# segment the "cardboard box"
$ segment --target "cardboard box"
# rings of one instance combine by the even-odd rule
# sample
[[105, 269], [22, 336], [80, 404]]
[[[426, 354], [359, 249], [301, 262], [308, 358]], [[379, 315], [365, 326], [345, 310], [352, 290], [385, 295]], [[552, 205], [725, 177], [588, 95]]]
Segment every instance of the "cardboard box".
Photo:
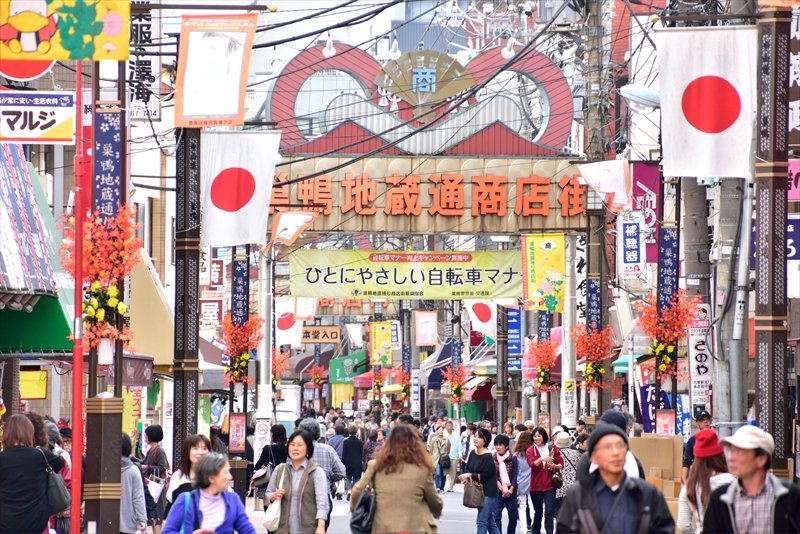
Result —
[[[674, 521], [677, 526], [678, 514], [678, 503], [677, 499], [671, 499], [667, 498], [666, 501], [669, 510], [672, 516]], [[681, 534], [676, 525], [675, 530], [676, 534]]]
[[666, 500], [667, 499], [676, 498], [679, 496], [682, 486], [681, 480], [678, 478], [676, 479], [664, 479], [662, 492]]
[[647, 478], [646, 476], [646, 481], [650, 483], [658, 489], [658, 490], [663, 492], [663, 479], [660, 477], [654, 477], [648, 476]]
[[629, 438], [630, 449], [642, 464], [645, 474], [650, 473], [650, 468], [660, 468], [660, 473], [663, 479], [672, 479], [680, 477], [680, 470], [682, 459], [683, 442], [681, 436], [666, 436], [644, 435], [640, 437]]

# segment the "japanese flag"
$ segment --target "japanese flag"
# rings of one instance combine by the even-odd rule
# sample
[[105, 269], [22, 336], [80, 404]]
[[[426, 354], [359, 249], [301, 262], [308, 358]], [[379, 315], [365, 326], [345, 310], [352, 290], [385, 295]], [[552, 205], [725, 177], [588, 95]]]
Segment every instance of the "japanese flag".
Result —
[[491, 300], [464, 300], [463, 303], [467, 310], [469, 315], [472, 329], [483, 334], [492, 341], [496, 341], [497, 337], [497, 306], [495, 302]]
[[293, 348], [302, 348], [303, 321], [296, 317], [295, 297], [277, 297], [274, 299], [275, 337], [275, 347], [281, 347], [287, 345]]
[[751, 26], [671, 28], [657, 31], [660, 85], [663, 162], [663, 175], [673, 177], [688, 176], [695, 177], [718, 176], [748, 178], [752, 176], [754, 146], [753, 141], [756, 104], [757, 30]]
[[267, 131], [203, 131], [201, 141], [201, 175], [204, 191], [203, 213], [201, 231], [201, 246], [231, 246], [262, 243], [266, 243], [268, 209], [275, 168], [280, 159], [278, 151], [281, 132]]

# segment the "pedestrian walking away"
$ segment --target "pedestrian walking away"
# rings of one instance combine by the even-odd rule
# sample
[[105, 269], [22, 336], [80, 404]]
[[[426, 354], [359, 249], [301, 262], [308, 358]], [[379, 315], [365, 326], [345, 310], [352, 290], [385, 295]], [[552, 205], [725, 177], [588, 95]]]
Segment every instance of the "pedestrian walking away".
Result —
[[662, 493], [654, 486], [641, 478], [629, 476], [625, 470], [625, 459], [628, 448], [628, 441], [625, 432], [617, 426], [600, 422], [590, 436], [587, 450], [591, 460], [598, 467], [586, 480], [573, 485], [568, 492], [558, 516], [557, 531], [561, 534], [605, 533], [610, 534], [639, 534], [648, 533], [675, 534], [675, 524]]
[[800, 533], [800, 487], [789, 482], [782, 481], [769, 472], [775, 447], [773, 436], [757, 427], [748, 425], [740, 428], [731, 436], [720, 441], [729, 448], [727, 457], [729, 471], [737, 479], [733, 482], [722, 486], [712, 492], [703, 521], [703, 534], [733, 533], [744, 534]]
[[491, 432], [483, 428], [478, 428], [473, 436], [474, 450], [470, 455], [465, 470], [466, 472], [459, 476], [459, 480], [466, 482], [470, 480], [481, 483], [484, 493], [484, 501], [483, 506], [478, 508], [477, 523], [477, 534], [500, 534], [496, 521], [495, 516], [499, 511], [500, 505], [500, 498], [497, 486], [497, 473], [492, 456], [488, 449], [488, 445], [491, 439]]
[[145, 503], [144, 490], [140, 471], [132, 462], [130, 458], [132, 451], [132, 442], [128, 434], [122, 433], [121, 444], [121, 489], [119, 519], [120, 534], [127, 534], [144, 533], [147, 526], [147, 515]]
[[435, 534], [439, 531], [433, 518], [437, 518], [442, 514], [443, 503], [434, 486], [433, 480], [434, 466], [431, 458], [413, 425], [399, 424], [394, 427], [383, 445], [377, 450], [375, 458], [369, 462], [367, 469], [360, 481], [353, 487], [350, 502], [350, 512], [354, 510], [361, 494], [374, 477], [374, 488], [376, 505], [372, 529], [373, 534], [404, 532]]

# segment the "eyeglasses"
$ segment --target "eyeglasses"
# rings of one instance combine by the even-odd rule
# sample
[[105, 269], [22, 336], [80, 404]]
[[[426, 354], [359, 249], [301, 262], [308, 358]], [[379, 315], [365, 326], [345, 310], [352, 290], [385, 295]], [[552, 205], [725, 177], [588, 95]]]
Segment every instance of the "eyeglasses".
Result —
[[615, 443], [610, 443], [600, 446], [593, 447], [595, 451], [604, 451], [602, 452], [611, 451], [627, 451], [628, 445], [623, 441]]

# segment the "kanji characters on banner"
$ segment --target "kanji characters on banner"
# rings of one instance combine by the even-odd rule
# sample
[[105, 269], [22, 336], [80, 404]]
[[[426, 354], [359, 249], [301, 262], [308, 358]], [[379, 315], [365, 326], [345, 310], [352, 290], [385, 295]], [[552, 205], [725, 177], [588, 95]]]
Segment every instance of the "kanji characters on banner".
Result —
[[550, 313], [563, 312], [564, 299], [565, 239], [563, 234], [548, 234], [544, 235], [524, 235], [522, 247], [522, 266], [523, 296], [528, 310], [544, 310]]

